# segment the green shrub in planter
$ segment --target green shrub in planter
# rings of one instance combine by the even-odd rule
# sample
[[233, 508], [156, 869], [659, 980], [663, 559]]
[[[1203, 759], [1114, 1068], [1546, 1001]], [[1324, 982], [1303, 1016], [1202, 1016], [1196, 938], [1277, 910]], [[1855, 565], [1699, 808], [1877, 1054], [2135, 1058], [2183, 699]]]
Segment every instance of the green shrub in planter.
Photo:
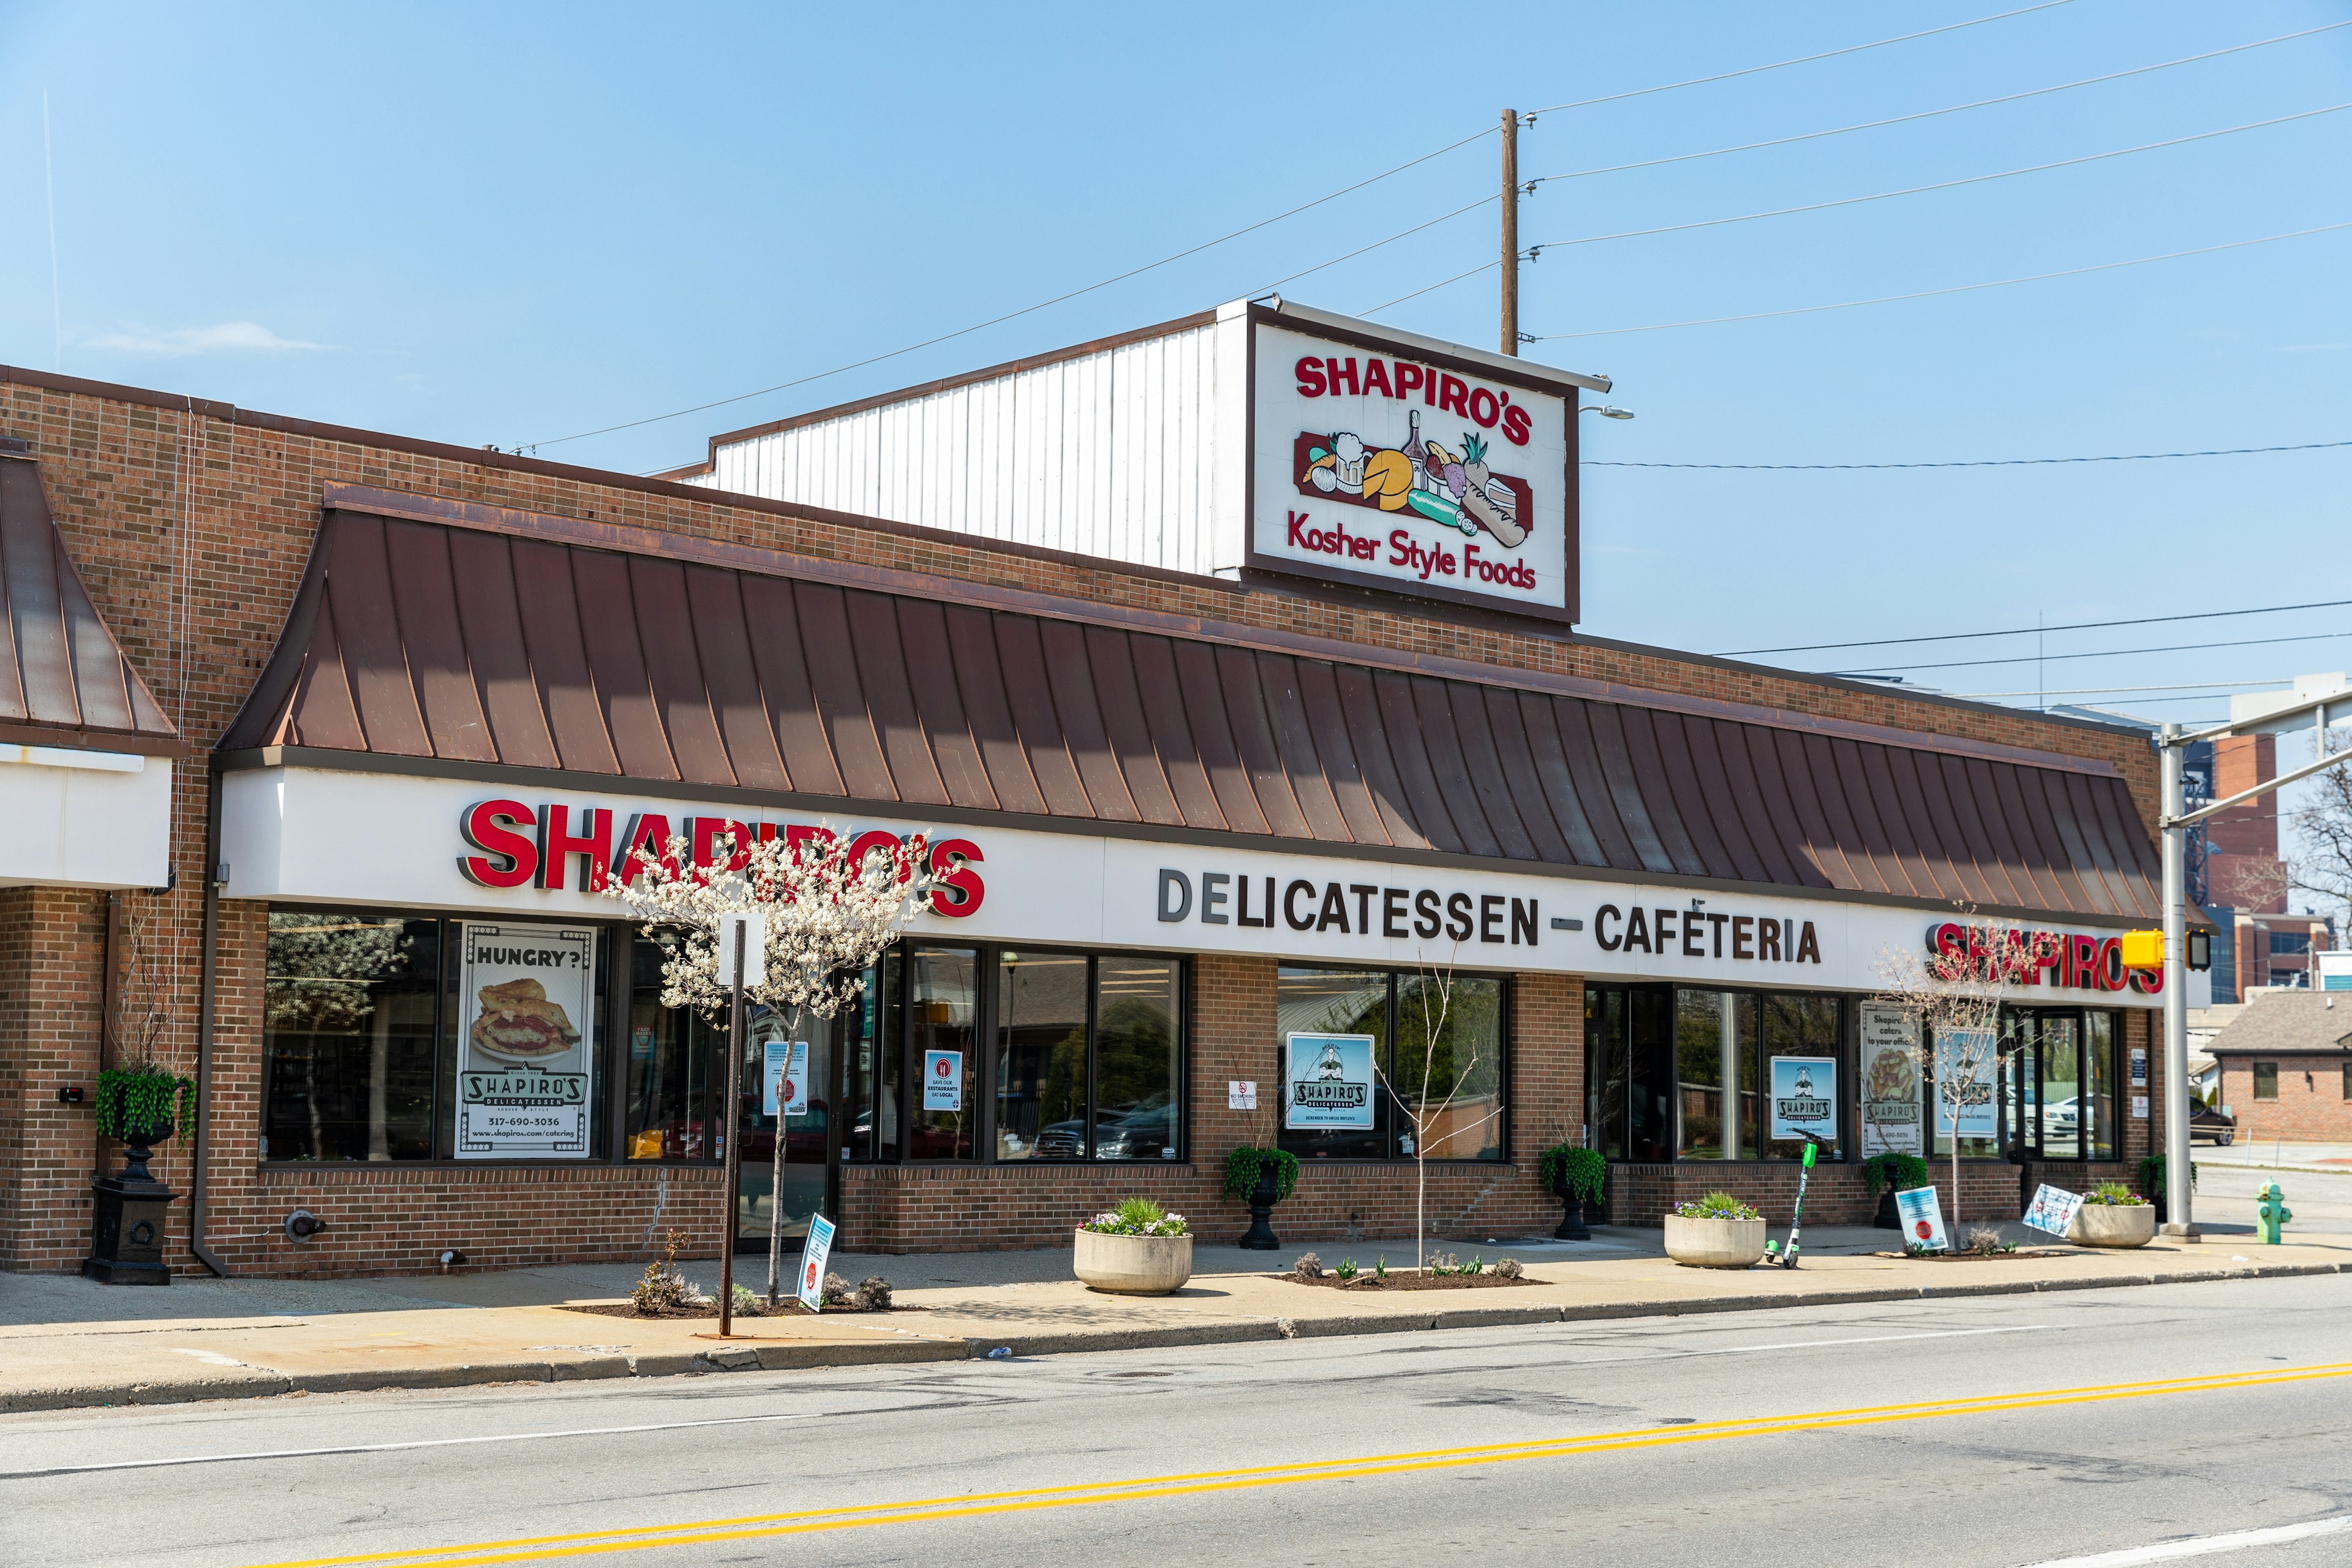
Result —
[[1296, 1155], [1284, 1150], [1265, 1150], [1245, 1145], [1234, 1148], [1226, 1158], [1223, 1192], [1247, 1204], [1259, 1183], [1262, 1166], [1271, 1166], [1278, 1201], [1288, 1198], [1295, 1187], [1299, 1166]]
[[1930, 1172], [1925, 1160], [1915, 1154], [1890, 1152], [1875, 1155], [1863, 1163], [1862, 1170], [1868, 1191], [1874, 1196], [1890, 1187], [1897, 1191], [1913, 1190], [1930, 1184]]
[[[2154, 1153], [2143, 1157], [2139, 1163], [2140, 1190], [2145, 1193], [2161, 1194], [2167, 1191], [2167, 1156], [2161, 1153]], [[2193, 1160], [2189, 1163], [2190, 1186], [2193, 1193], [2197, 1186], [2197, 1167]]]
[[2137, 1206], [2145, 1205], [2147, 1200], [2121, 1183], [2109, 1181], [2100, 1183], [2084, 1195], [2084, 1204], [2106, 1206]]
[[97, 1130], [102, 1134], [129, 1142], [134, 1132], [151, 1135], [170, 1125], [179, 1138], [185, 1139], [192, 1121], [193, 1079], [172, 1073], [169, 1069], [151, 1060], [135, 1060], [115, 1068], [102, 1069], [98, 1076], [95, 1106]]
[[1600, 1151], [1561, 1143], [1545, 1149], [1540, 1156], [1539, 1177], [1546, 1191], [1565, 1191], [1570, 1201], [1580, 1204], [1597, 1204], [1601, 1196], [1607, 1164]]
[[1698, 1199], [1685, 1200], [1676, 1205], [1673, 1212], [1681, 1218], [1753, 1220], [1761, 1217], [1759, 1211], [1726, 1191], [1709, 1192]]

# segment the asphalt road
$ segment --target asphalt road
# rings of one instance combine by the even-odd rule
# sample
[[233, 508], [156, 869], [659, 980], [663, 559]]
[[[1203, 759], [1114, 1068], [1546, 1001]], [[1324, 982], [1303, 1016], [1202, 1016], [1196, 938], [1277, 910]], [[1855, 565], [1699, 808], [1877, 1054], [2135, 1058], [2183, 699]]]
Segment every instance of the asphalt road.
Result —
[[232, 1564], [515, 1563], [1036, 1565], [1592, 1563], [1614, 1564], [2029, 1564], [2287, 1526], [2317, 1531], [2214, 1555], [2249, 1568], [2352, 1562], [2352, 1278], [2336, 1277], [1922, 1303], [892, 1368], [332, 1397], [0, 1416], [0, 1563], [215, 1568]]

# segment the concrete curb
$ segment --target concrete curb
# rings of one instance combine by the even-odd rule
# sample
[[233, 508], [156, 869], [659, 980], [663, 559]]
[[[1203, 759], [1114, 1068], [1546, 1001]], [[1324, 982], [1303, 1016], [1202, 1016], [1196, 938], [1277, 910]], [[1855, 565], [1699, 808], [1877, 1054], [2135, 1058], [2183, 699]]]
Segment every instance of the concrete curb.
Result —
[[531, 1361], [378, 1371], [192, 1378], [0, 1393], [0, 1413], [180, 1403], [289, 1394], [454, 1388], [496, 1384], [544, 1383], [962, 1361], [1003, 1350], [1021, 1357], [1498, 1327], [1984, 1297], [2352, 1273], [2352, 1263], [2247, 1264], [2181, 1273], [2145, 1273], [2047, 1280], [2000, 1281], [1538, 1307], [1471, 1307], [1429, 1312], [1304, 1319], [1254, 1318], [1150, 1328], [1088, 1330], [983, 1337], [880, 1339], [868, 1342], [773, 1342], [690, 1352], [600, 1355], [578, 1361]]

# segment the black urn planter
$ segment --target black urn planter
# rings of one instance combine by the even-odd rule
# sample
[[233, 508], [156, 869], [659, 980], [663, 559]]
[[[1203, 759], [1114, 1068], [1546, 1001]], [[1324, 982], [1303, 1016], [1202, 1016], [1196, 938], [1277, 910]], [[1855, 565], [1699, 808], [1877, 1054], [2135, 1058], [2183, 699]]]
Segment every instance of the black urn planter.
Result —
[[173, 1128], [168, 1121], [159, 1126], [126, 1128], [124, 1170], [93, 1181], [92, 1252], [81, 1264], [81, 1275], [106, 1284], [169, 1286], [172, 1273], [163, 1256], [167, 1207], [179, 1194], [153, 1179], [148, 1169], [153, 1144], [172, 1135]]
[[1270, 1159], [1261, 1161], [1257, 1181], [1247, 1200], [1253, 1222], [1236, 1244], [1244, 1249], [1270, 1251], [1277, 1249], [1282, 1244], [1269, 1224], [1272, 1207], [1281, 1200], [1274, 1163]]
[[1902, 1226], [1895, 1198], [1895, 1189], [1891, 1181], [1882, 1189], [1875, 1212], [1871, 1223], [1874, 1228], [1900, 1231]]
[[1563, 1205], [1563, 1219], [1552, 1237], [1560, 1240], [1582, 1241], [1591, 1239], [1591, 1232], [1586, 1222], [1583, 1203], [1575, 1195], [1566, 1181], [1562, 1180], [1555, 1184], [1553, 1190]]

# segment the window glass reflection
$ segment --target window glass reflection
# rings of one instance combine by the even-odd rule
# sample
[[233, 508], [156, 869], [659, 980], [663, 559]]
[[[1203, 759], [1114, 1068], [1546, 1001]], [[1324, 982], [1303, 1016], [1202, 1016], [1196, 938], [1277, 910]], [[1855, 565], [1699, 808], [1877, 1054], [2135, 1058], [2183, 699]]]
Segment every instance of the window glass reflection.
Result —
[[1076, 1160], [1088, 1157], [1088, 1132], [1084, 1120], [1087, 1090], [1087, 960], [1082, 956], [1004, 951], [999, 954], [997, 968], [996, 1155], [999, 1160]]
[[1097, 1103], [1096, 1159], [1174, 1160], [1181, 1146], [1181, 1047], [1179, 1002], [1180, 964], [1175, 961], [1103, 956], [1096, 961]]
[[402, 1161], [431, 1158], [442, 922], [307, 910], [273, 910], [268, 914], [265, 976], [263, 1157], [274, 1161]]
[[975, 1157], [974, 1069], [978, 1062], [978, 954], [976, 950], [917, 948], [907, 956], [907, 1002], [909, 1047], [907, 1069], [919, 1079], [903, 1110], [908, 1122], [906, 1158], [914, 1161], [967, 1160]]

